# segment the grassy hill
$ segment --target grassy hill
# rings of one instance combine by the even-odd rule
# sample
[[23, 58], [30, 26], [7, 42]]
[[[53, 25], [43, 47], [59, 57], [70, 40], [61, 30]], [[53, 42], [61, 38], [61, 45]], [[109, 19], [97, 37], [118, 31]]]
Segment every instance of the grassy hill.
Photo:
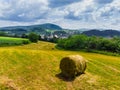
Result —
[[[92, 53], [81, 52], [75, 51], [64, 51], [55, 49], [55, 44], [46, 42], [40, 42], [36, 44], [31, 44], [23, 46], [8, 47], [0, 48], [0, 90], [10, 90], [5, 88], [7, 87], [5, 86], [11, 87], [20, 88], [20, 90], [119, 90], [120, 88], [120, 57], [110, 56]], [[69, 55], [75, 55], [73, 54], [78, 54], [83, 56], [84, 57], [88, 60], [87, 64], [87, 68], [86, 73], [78, 77], [73, 81], [65, 81], [57, 77], [58, 76], [56, 75], [60, 73], [59, 64], [62, 57]]]

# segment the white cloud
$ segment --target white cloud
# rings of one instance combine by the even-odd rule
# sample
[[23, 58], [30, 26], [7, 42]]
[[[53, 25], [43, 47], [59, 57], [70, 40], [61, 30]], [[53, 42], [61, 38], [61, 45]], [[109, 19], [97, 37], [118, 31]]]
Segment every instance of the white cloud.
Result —
[[0, 12], [1, 14], [0, 18], [2, 19], [14, 21], [29, 21], [39, 18], [43, 18], [44, 14], [51, 8], [48, 7], [48, 3], [49, 4], [47, 0], [35, 0], [37, 1], [33, 0], [20, 0], [16, 1], [18, 0], [12, 0], [14, 1], [6, 2], [0, 2], [0, 6], [3, 8], [0, 8]]
[[2, 26], [6, 26], [1, 22], [6, 22], [6, 25], [26, 25], [31, 24], [48, 23], [54, 23], [59, 24], [66, 28], [89, 28], [107, 28], [120, 29], [120, 6], [119, 0], [0, 0], [0, 25]]
[[[106, 5], [103, 7], [99, 9], [95, 12], [94, 13], [95, 16], [94, 17], [96, 22], [100, 24], [105, 27], [109, 28], [109, 27], [113, 28], [111, 27], [120, 29], [119, 25], [120, 27], [120, 22], [119, 24], [120, 20], [120, 3], [116, 2], [119, 0], [115, 0], [115, 1], [111, 3]], [[116, 26], [115, 24], [116, 22]]]

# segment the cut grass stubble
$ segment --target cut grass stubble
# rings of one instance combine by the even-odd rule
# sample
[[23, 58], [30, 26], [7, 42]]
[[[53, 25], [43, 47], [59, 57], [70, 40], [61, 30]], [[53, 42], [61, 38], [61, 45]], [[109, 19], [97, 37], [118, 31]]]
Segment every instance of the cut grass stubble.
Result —
[[[99, 90], [97, 89], [106, 90], [119, 90], [120, 88], [120, 66], [119, 68], [120, 62], [120, 57], [110, 56], [92, 53], [83, 52], [75, 51], [68, 51], [53, 49], [55, 46], [55, 44], [50, 43], [46, 42], [42, 42], [40, 41], [39, 43], [26, 45], [24, 46], [20, 46], [0, 48], [0, 72], [0, 76], [8, 77], [9, 79], [13, 80], [15, 85], [17, 86], [22, 90], [63, 90], [70, 89], [70, 87], [74, 90]], [[88, 60], [87, 65], [86, 73], [76, 78], [75, 80], [71, 82], [67, 82], [60, 79], [55, 76], [61, 72], [59, 68], [60, 60], [64, 57], [70, 55], [75, 55], [77, 54], [81, 55]], [[0, 89], [2, 88], [1, 86]]]

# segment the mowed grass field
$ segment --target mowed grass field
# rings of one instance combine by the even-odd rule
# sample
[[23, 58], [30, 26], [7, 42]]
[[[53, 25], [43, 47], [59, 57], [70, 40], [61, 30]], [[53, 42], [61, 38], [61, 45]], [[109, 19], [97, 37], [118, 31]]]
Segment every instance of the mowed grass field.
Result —
[[0, 35], [0, 46], [12, 46], [16, 45], [27, 44], [31, 42], [27, 39], [19, 38], [5, 37], [1, 37]]
[[[83, 52], [75, 51], [69, 51], [59, 50], [55, 49], [55, 44], [51, 43], [45, 42], [40, 41], [39, 43], [26, 45], [22, 46], [6, 47], [1, 47], [0, 50], [0, 90], [11, 90], [4, 87], [13, 87], [19, 90], [68, 90], [120, 90], [120, 57], [110, 56], [99, 54]], [[65, 81], [57, 77], [57, 74], [61, 73], [60, 72], [59, 65], [62, 58], [68, 55], [77, 55], [75, 54], [81, 55], [85, 58], [87, 59], [87, 68], [85, 74], [82, 75], [76, 78], [75, 80], [71, 81]]]

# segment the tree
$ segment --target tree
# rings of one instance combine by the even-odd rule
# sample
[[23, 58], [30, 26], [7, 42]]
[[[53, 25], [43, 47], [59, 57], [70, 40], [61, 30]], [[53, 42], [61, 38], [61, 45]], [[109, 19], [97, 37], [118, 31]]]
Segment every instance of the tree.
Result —
[[37, 43], [39, 39], [39, 36], [36, 34], [32, 32], [28, 35], [29, 40], [32, 42], [33, 42]]

